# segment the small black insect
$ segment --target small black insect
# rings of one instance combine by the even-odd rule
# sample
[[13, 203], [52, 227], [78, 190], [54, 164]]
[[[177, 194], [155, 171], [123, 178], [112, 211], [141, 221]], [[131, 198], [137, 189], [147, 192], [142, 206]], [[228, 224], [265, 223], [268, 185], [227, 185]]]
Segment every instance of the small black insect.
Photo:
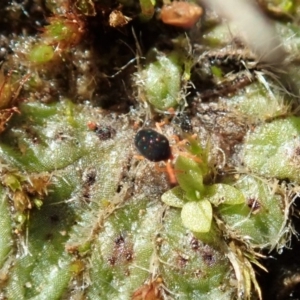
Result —
[[146, 158], [151, 161], [156, 162], [169, 159], [171, 156], [171, 150], [168, 139], [163, 135], [151, 129], [142, 129], [136, 134], [135, 139], [135, 145], [139, 152]]

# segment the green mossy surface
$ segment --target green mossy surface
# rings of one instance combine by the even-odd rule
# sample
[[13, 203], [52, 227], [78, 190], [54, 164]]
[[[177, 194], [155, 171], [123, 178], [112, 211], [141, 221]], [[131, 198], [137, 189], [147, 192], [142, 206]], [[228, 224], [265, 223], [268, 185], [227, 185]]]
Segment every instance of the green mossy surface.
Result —
[[[201, 21], [189, 32], [163, 24], [157, 12], [162, 6], [154, 1], [139, 1], [99, 2], [88, 0], [66, 1], [30, 1], [18, 6], [8, 3], [0, 11], [0, 24], [3, 28], [0, 39], [0, 135], [0, 298], [11, 300], [36, 299], [116, 299], [120, 300], [215, 299], [262, 299], [253, 265], [264, 269], [265, 262], [259, 259], [273, 249], [282, 251], [290, 241], [293, 225], [290, 217], [299, 184], [299, 136], [300, 124], [297, 97], [288, 91], [277, 70], [262, 64], [240, 39], [237, 28], [222, 22], [208, 9]], [[260, 6], [275, 20], [278, 33], [285, 43], [289, 65], [284, 66], [295, 84], [299, 77], [297, 56], [299, 25], [292, 20], [299, 10], [299, 5], [292, 1], [264, 1]], [[170, 141], [173, 153], [168, 162], [155, 163], [139, 159], [134, 144], [135, 133], [141, 128], [152, 128], [162, 132]], [[281, 279], [282, 295], [291, 295], [290, 287], [286, 287]], [[111, 23], [112, 16], [117, 16], [119, 23]]]
[[271, 177], [275, 177], [281, 179], [287, 178], [298, 183], [300, 179], [298, 158], [300, 123], [300, 119], [297, 117], [290, 117], [283, 120], [276, 120], [269, 124], [265, 124], [257, 127], [254, 132], [250, 133], [247, 137], [245, 144], [245, 162], [250, 169], [264, 176]]
[[[12, 252], [9, 259], [14, 261], [5, 289], [5, 294], [10, 299], [58, 299], [64, 294], [69, 294], [70, 282], [78, 276], [72, 267], [76, 262], [78, 253], [89, 272], [83, 270], [83, 275], [89, 277], [90, 283], [85, 292], [87, 297], [91, 299], [127, 299], [148, 279], [152, 269], [163, 275], [165, 285], [172, 288], [172, 292], [181, 298], [194, 299], [219, 295], [219, 287], [224, 285], [224, 281], [227, 275], [233, 276], [228, 260], [224, 258], [220, 249], [214, 249], [198, 240], [186, 231], [177, 212], [170, 211], [164, 216], [166, 209], [158, 198], [129, 197], [121, 192], [116, 194], [123, 165], [131, 154], [130, 145], [133, 138], [118, 132], [113, 140], [100, 141], [98, 136], [86, 126], [86, 121], [92, 110], [84, 106], [76, 106], [66, 101], [50, 105], [38, 104], [27, 104], [20, 107], [21, 115], [16, 117], [11, 124], [12, 128], [3, 135], [1, 147], [2, 159], [13, 168], [21, 170], [24, 177], [41, 172], [51, 174], [51, 184], [40, 208], [33, 207], [23, 232], [17, 240], [19, 249], [14, 249], [17, 245], [12, 245], [12, 239], [10, 218], [7, 212], [9, 200], [3, 195], [3, 207], [7, 218], [2, 220], [5, 231], [3, 235], [3, 263], [7, 258], [8, 252]], [[195, 251], [191, 245], [192, 238], [200, 244]], [[227, 300], [232, 296], [233, 290], [225, 293]], [[183, 272], [186, 279], [178, 276], [178, 272]], [[198, 259], [199, 255], [203, 255], [203, 260]], [[163, 242], [156, 242], [159, 237]], [[190, 258], [185, 263], [185, 256]], [[172, 275], [173, 268], [176, 276]], [[193, 278], [192, 284], [189, 277]]]
[[0, 205], [1, 215], [2, 216], [1, 221], [1, 225], [0, 246], [0, 256], [1, 258], [0, 262], [0, 266], [2, 267], [8, 256], [13, 247], [12, 236], [12, 230], [11, 219], [9, 215], [9, 211], [8, 198], [3, 189], [1, 187], [1, 201]]
[[143, 72], [145, 72], [140, 76], [144, 77], [144, 87], [147, 101], [151, 104], [156, 108], [162, 110], [166, 110], [169, 108], [178, 106], [181, 100], [182, 100], [180, 95], [181, 87], [181, 82], [182, 68], [180, 65], [180, 61], [177, 53], [171, 53], [167, 55], [156, 55], [156, 61], [150, 62]]

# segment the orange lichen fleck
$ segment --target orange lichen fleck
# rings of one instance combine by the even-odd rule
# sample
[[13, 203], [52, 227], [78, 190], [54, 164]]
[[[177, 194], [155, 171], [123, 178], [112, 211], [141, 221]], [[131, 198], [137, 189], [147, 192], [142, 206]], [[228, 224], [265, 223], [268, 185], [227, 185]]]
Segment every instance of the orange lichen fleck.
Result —
[[197, 4], [179, 1], [175, 1], [170, 4], [162, 6], [160, 17], [163, 23], [170, 25], [187, 29], [193, 27], [198, 20], [199, 20], [203, 13], [203, 9], [199, 6]]
[[95, 122], [91, 121], [90, 120], [87, 124], [87, 128], [88, 126], [89, 130], [94, 131], [97, 129], [97, 124]]

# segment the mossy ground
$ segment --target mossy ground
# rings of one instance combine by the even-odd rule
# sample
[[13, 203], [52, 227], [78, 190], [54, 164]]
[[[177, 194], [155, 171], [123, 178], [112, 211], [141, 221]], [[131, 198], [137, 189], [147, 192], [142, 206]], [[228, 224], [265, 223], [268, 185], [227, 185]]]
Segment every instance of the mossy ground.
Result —
[[[185, 28], [191, 16], [182, 28], [164, 24], [159, 18], [158, 9], [163, 7], [163, 2], [141, 1], [47, 1], [3, 2], [0, 12], [0, 61], [0, 132], [0, 299], [148, 299], [257, 299], [260, 295], [255, 272], [265, 278], [264, 267], [272, 266], [271, 273], [275, 280], [265, 280], [261, 287], [263, 299], [276, 295], [277, 299], [296, 299], [298, 263], [280, 268], [280, 255], [275, 267], [268, 261], [269, 251], [289, 253], [285, 245], [297, 250], [297, 240], [290, 244], [294, 224], [290, 216], [298, 211], [291, 206], [299, 192], [299, 118], [297, 97], [287, 90], [289, 79], [295, 84], [298, 78], [299, 27], [297, 21], [298, 4], [291, 1], [259, 1], [262, 10], [274, 19], [279, 34], [286, 48], [290, 78], [278, 76], [278, 71], [263, 65], [242, 40], [207, 8], [202, 18], [189, 30]], [[171, 163], [177, 182], [175, 189], [165, 170], [165, 162], [157, 164], [139, 158], [133, 142], [137, 131], [144, 127], [159, 130], [170, 140], [174, 157]]]

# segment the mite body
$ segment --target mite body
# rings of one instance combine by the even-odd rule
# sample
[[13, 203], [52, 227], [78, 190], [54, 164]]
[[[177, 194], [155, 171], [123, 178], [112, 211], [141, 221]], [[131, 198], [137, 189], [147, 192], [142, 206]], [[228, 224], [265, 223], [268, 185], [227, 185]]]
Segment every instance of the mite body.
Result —
[[171, 148], [168, 139], [163, 135], [151, 129], [142, 129], [136, 134], [135, 139], [135, 145], [140, 154], [149, 160], [153, 162], [165, 161], [172, 158]]

